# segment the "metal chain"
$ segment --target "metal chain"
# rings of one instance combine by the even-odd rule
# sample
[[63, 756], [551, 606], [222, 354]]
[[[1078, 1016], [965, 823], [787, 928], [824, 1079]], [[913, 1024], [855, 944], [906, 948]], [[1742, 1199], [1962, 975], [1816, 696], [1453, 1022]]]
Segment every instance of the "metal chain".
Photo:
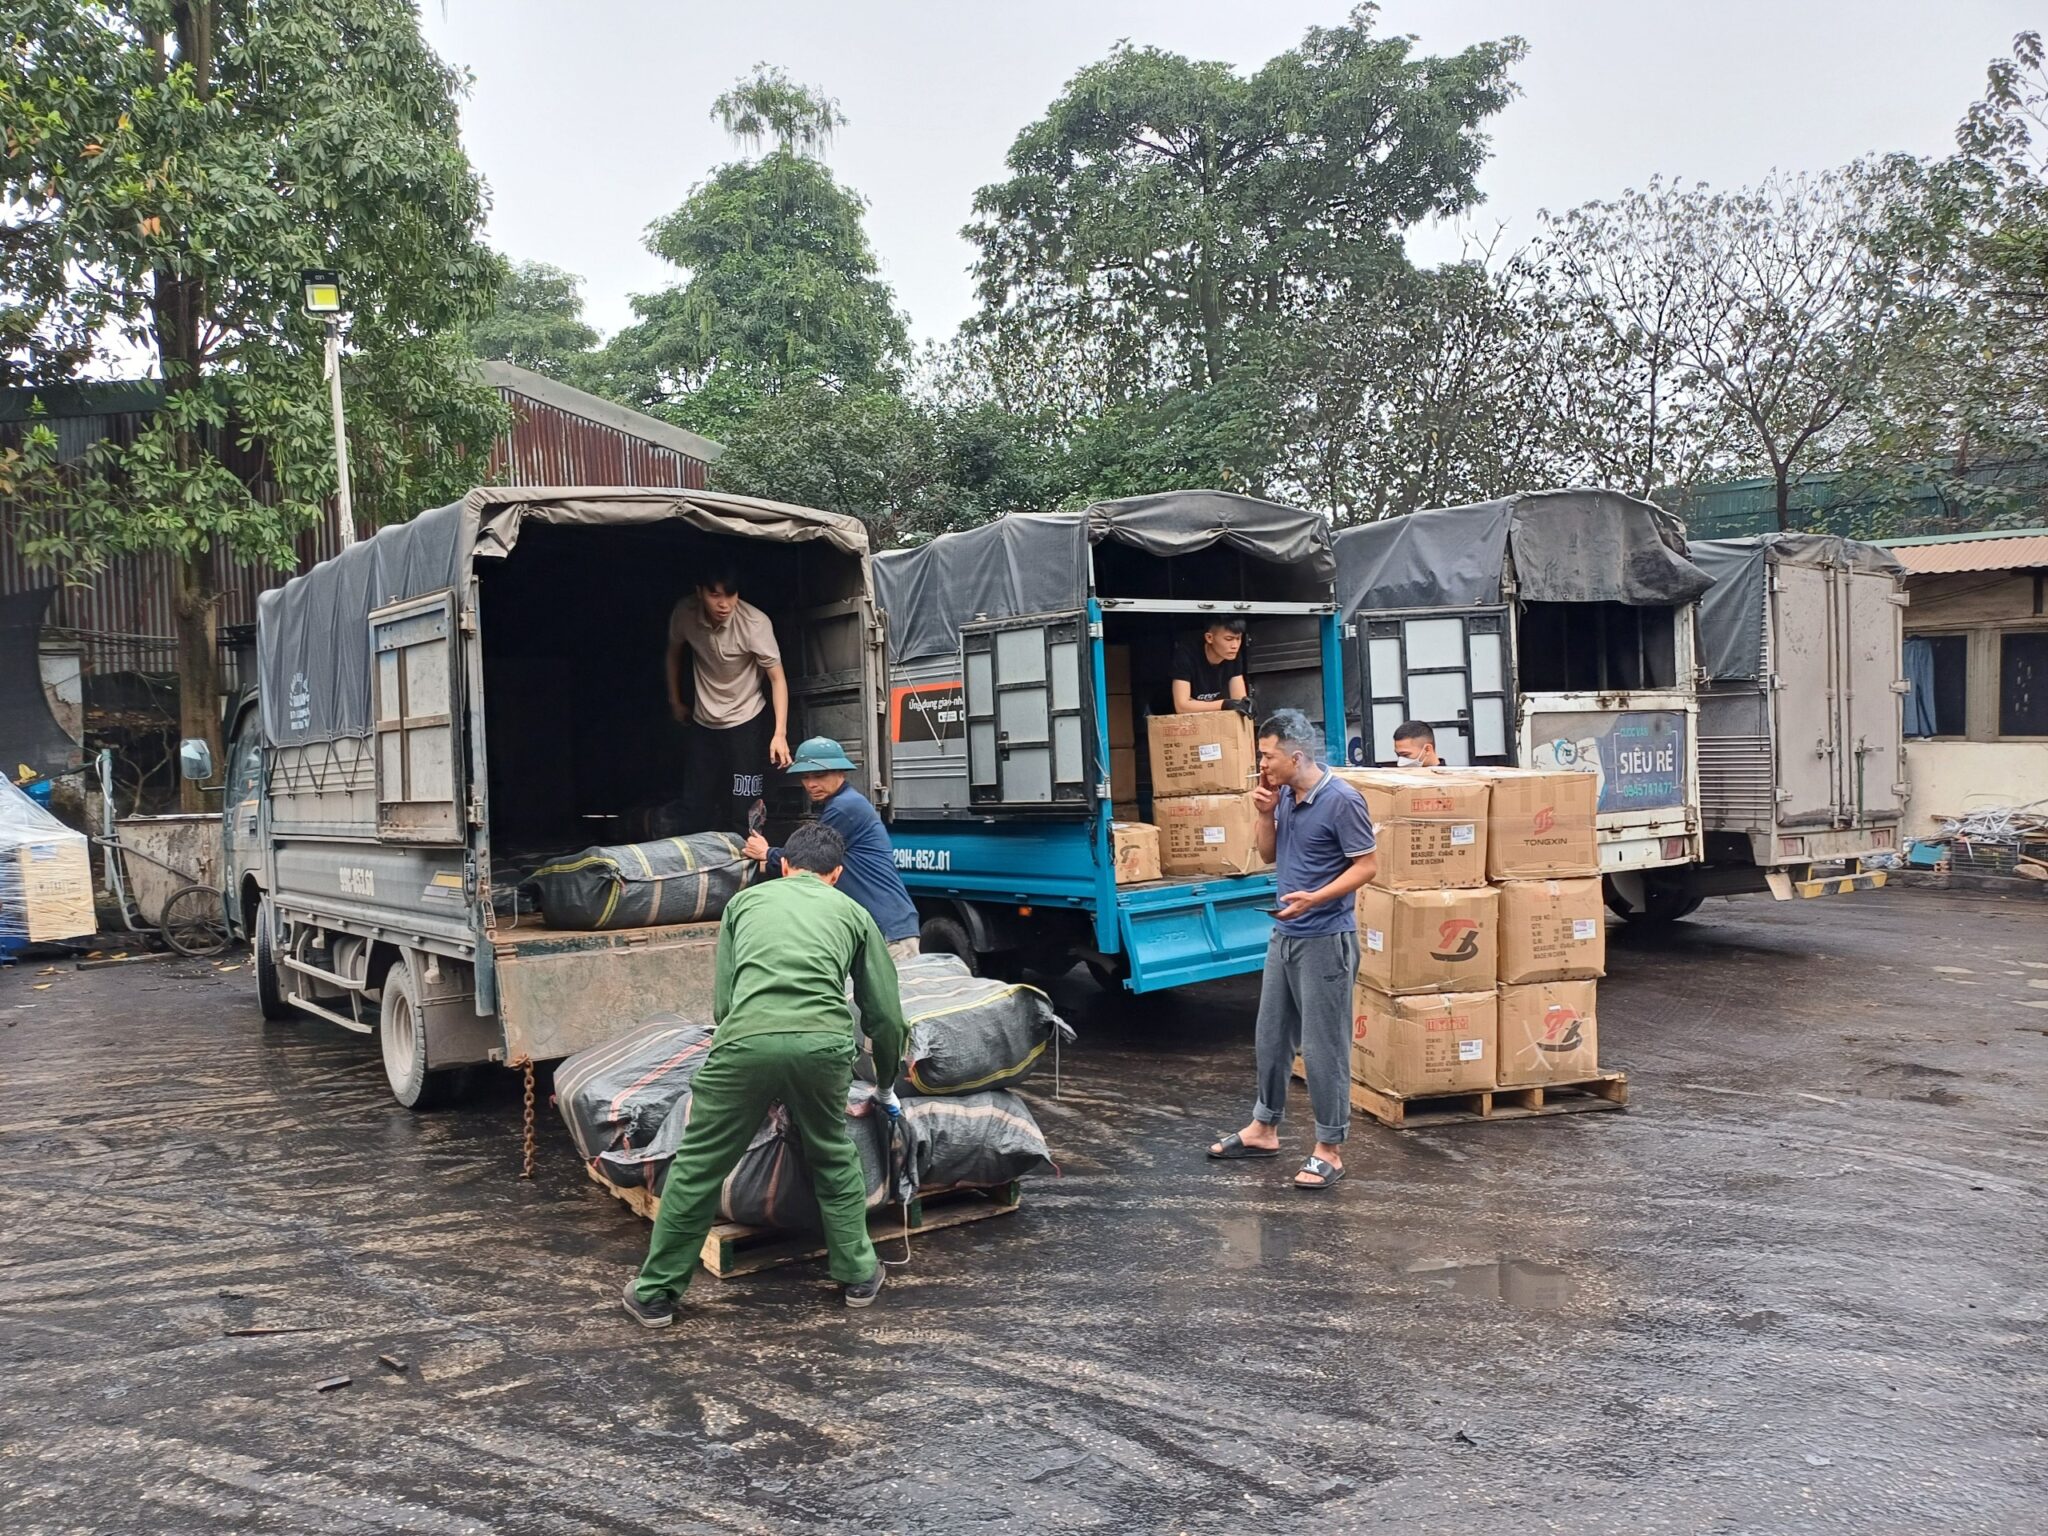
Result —
[[522, 1063], [524, 1074], [523, 1105], [523, 1166], [520, 1178], [528, 1181], [533, 1177], [536, 1157], [534, 1067], [531, 1059], [527, 1058]]

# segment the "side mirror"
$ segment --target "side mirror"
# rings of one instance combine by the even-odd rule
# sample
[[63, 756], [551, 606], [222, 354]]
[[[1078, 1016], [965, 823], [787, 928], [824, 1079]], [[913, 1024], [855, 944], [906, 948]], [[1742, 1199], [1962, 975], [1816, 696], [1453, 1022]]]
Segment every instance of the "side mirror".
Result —
[[209, 744], [200, 738], [184, 739], [180, 744], [179, 759], [181, 776], [186, 780], [204, 783], [212, 777], [214, 770], [213, 758]]

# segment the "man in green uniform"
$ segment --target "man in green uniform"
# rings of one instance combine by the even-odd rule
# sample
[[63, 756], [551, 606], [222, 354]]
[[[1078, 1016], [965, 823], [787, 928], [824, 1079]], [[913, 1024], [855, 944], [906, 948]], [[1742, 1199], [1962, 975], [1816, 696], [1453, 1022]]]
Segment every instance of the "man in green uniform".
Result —
[[[782, 849], [782, 878], [748, 888], [726, 907], [717, 944], [713, 1047], [694, 1078], [688, 1129], [668, 1171], [646, 1260], [624, 1291], [625, 1309], [643, 1327], [668, 1326], [716, 1217], [722, 1184], [745, 1152], [772, 1102], [782, 1103], [797, 1134], [823, 1220], [831, 1272], [852, 1308], [871, 1304], [885, 1276], [868, 1234], [865, 1177], [844, 1118], [857, 1047], [848, 980], [873, 1050], [877, 1081], [890, 1086], [899, 1072], [906, 1031], [895, 966], [874, 920], [858, 903], [835, 889], [846, 856], [841, 835], [819, 822], [797, 827]], [[893, 1087], [883, 1101], [894, 1112]]]

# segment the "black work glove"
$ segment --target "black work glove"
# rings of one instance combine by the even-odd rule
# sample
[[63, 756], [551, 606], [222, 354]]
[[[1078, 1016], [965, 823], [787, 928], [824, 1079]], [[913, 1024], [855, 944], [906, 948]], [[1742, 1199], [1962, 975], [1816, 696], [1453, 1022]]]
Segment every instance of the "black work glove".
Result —
[[1226, 707], [1249, 720], [1255, 719], [1253, 706], [1249, 699], [1239, 698], [1232, 698], [1226, 701]]

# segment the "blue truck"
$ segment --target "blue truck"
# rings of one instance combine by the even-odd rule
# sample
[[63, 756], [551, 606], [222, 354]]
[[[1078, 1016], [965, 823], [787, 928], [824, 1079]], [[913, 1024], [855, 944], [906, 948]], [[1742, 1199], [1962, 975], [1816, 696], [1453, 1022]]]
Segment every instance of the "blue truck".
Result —
[[1113, 743], [1111, 702], [1120, 693], [1135, 716], [1169, 712], [1173, 645], [1192, 641], [1217, 616], [1245, 620], [1248, 683], [1257, 714], [1298, 707], [1323, 731], [1332, 760], [1342, 762], [1345, 734], [1334, 554], [1327, 520], [1317, 514], [1229, 493], [1192, 490], [1099, 503], [1079, 513], [1021, 514], [874, 558], [876, 589], [888, 626], [889, 815], [898, 864], [921, 915], [924, 947], [958, 954], [986, 974], [1087, 965], [1102, 983], [1143, 993], [1260, 969], [1276, 893], [1271, 871], [1116, 883], [1113, 822], [1150, 819], [1151, 787], [1142, 743]]

